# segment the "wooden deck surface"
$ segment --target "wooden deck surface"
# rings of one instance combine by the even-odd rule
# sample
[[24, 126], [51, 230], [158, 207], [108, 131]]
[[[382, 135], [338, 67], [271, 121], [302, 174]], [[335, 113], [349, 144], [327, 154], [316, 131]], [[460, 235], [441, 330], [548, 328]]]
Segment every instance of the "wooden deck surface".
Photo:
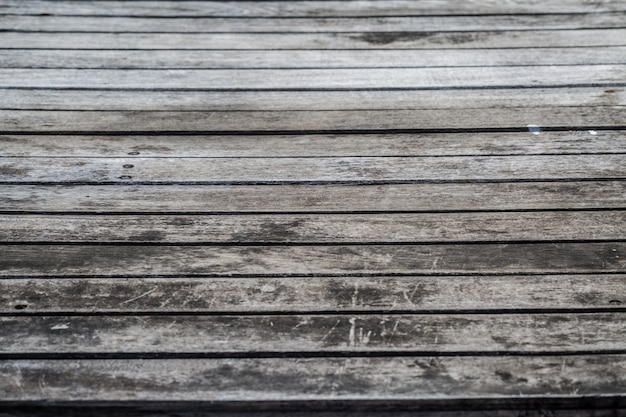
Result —
[[345, 1], [0, 0], [0, 417], [65, 415], [118, 416], [399, 416], [448, 417], [457, 416], [626, 416], [626, 1], [369, 0]]

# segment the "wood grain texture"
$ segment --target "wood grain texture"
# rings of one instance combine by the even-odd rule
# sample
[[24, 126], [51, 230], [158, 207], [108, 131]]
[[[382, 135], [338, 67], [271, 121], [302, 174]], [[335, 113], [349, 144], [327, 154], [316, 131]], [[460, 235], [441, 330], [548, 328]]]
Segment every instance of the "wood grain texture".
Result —
[[329, 215], [260, 215], [148, 216], [144, 215], [124, 216], [85, 216], [0, 215], [0, 242], [110, 242], [161, 243], [173, 242], [190, 243], [270, 243], [274, 242], [295, 243], [328, 243], [371, 242], [402, 243], [540, 241], [601, 240], [620, 240], [626, 233], [626, 211], [519, 213], [389, 214]]
[[192, 185], [180, 186], [153, 185], [149, 187], [134, 185], [93, 186], [87, 185], [3, 185], [0, 195], [0, 206], [3, 211], [54, 212], [75, 212], [96, 213], [100, 212], [207, 213], [270, 212], [322, 213], [329, 212], [360, 212], [510, 210], [598, 209], [621, 208], [626, 207], [626, 182], [620, 181], [598, 182], [591, 181], [579, 182], [574, 181], [565, 183], [538, 182], [534, 183], [400, 184], [392, 185], [338, 185], [196, 186]]
[[626, 29], [589, 29], [587, 30], [563, 30], [484, 32], [445, 32], [433, 33], [413, 32], [385, 33], [363, 32], [326, 34], [322, 33], [306, 34], [308, 33], [276, 34], [267, 33], [261, 34], [232, 33], [220, 34], [136, 34], [82, 33], [78, 36], [72, 33], [17, 33], [5, 32], [0, 39], [0, 48], [17, 49], [58, 49], [62, 45], [63, 49], [172, 49], [177, 50], [194, 49], [230, 49], [235, 50], [252, 49], [423, 49], [525, 48], [532, 47], [582, 47], [625, 46]]
[[66, 135], [59, 136], [43, 135], [0, 135], [0, 157], [59, 157], [64, 156], [87, 157], [203, 157], [208, 158], [231, 157], [349, 157], [372, 156], [467, 156], [597, 154], [617, 154], [626, 153], [626, 131], [601, 130], [603, 131], [590, 131], [544, 132], [538, 135], [512, 132], [500, 133], [396, 134], [346, 135], [269, 135], [257, 136], [243, 135], [233, 136], [199, 135], [189, 136], [175, 135], [153, 136], [100, 136]]
[[623, 355], [581, 355], [577, 356], [529, 357], [368, 358], [152, 360], [129, 361], [121, 360], [38, 360], [4, 361], [0, 364], [0, 393], [5, 401], [13, 400], [32, 401], [54, 398], [59, 401], [78, 400], [88, 401], [187, 400], [249, 401], [258, 400], [406, 400], [500, 399], [530, 396], [537, 398], [557, 397], [574, 399], [583, 396], [607, 396], [624, 394], [626, 387], [623, 377], [626, 365]]
[[178, 69], [258, 68], [360, 68], [401, 67], [441, 67], [551, 65], [626, 64], [626, 47], [617, 46], [601, 48], [588, 47], [568, 48], [465, 50], [329, 50], [266, 50], [262, 51], [230, 50], [204, 50], [198, 51], [180, 50], [138, 51], [99, 50], [0, 50], [0, 60], [2, 68], [95, 68], [106, 68], [143, 69], [149, 68]]
[[463, 353], [530, 352], [534, 353], [563, 352], [592, 353], [599, 350], [621, 350], [623, 346], [623, 334], [626, 329], [623, 313], [603, 313], [599, 314], [559, 314], [453, 315], [449, 314], [429, 315], [370, 315], [348, 316], [344, 315], [236, 316], [147, 316], [113, 317], [100, 316], [66, 317], [0, 317], [0, 353], [18, 356], [40, 353], [70, 354], [87, 353], [164, 353], [175, 354], [194, 353], [209, 356], [213, 354], [241, 353], [252, 356], [256, 353], [301, 353], [309, 355], [313, 352], [384, 352], [389, 355], [405, 352], [430, 354]]
[[435, 90], [303, 91], [131, 91], [65, 90], [43, 89], [25, 91], [0, 88], [3, 99], [0, 103], [0, 109], [91, 110], [153, 110], [186, 111], [265, 110], [282, 111], [305, 110], [416, 110], [438, 109], [442, 110], [457, 109], [489, 109], [493, 111], [504, 108], [514, 108], [518, 111], [528, 112], [527, 108], [545, 107], [560, 108], [569, 107], [626, 106], [626, 89], [622, 87], [585, 87], [567, 88], [524, 88]]
[[35, 16], [0, 16], [0, 30], [7, 31], [59, 32], [152, 33], [270, 33], [363, 32], [385, 33], [412, 32], [424, 33], [428, 36], [435, 32], [451, 32], [492, 31], [497, 27], [498, 31], [521, 30], [570, 30], [614, 28], [624, 28], [622, 12], [595, 14], [510, 15], [473, 17], [469, 16], [427, 16], [405, 17], [351, 17], [350, 19], [326, 17], [302, 18], [295, 17], [285, 18], [218, 18], [185, 18], [97, 17]]
[[556, 107], [510, 108], [486, 112], [482, 109], [418, 110], [319, 111], [262, 111], [250, 112], [246, 111], [204, 112], [147, 111], [143, 112], [125, 111], [90, 112], [86, 111], [0, 111], [0, 134], [25, 133], [68, 132], [80, 134], [99, 134], [109, 132], [131, 133], [154, 132], [158, 133], [181, 134], [200, 132], [215, 134], [252, 134], [262, 132], [275, 134], [290, 133], [382, 133], [389, 130], [400, 133], [405, 130], [428, 131], [487, 130], [491, 129], [528, 130], [528, 125], [565, 130], [620, 128], [624, 126], [624, 108], [620, 106], [601, 107]]
[[614, 273], [623, 273], [626, 254], [626, 242], [604, 243], [569, 243], [434, 245], [327, 245], [284, 246], [274, 245], [250, 246], [156, 246], [136, 245], [132, 246], [30, 245], [4, 245], [0, 247], [3, 256], [0, 260], [0, 275], [7, 277], [23, 276], [32, 277], [54, 276], [59, 277], [86, 276], [234, 276], [265, 275], [269, 276], [382, 275], [398, 274], [419, 275], [507, 274]]
[[366, 182], [439, 181], [446, 182], [560, 180], [602, 179], [619, 180], [626, 178], [626, 167], [622, 165], [623, 155], [538, 155], [534, 156], [478, 157], [401, 157], [272, 158], [75, 158], [0, 158], [0, 182], [21, 183], [120, 183], [128, 182], [149, 183], [268, 184], [275, 183]]
[[37, 0], [26, 3], [16, 0], [4, 0], [2, 14], [23, 14], [80, 15], [117, 16], [121, 15], [140, 16], [196, 16], [200, 15], [219, 16], [246, 16], [250, 17], [297, 16], [366, 16], [370, 15], [383, 16], [461, 14], [465, 15], [496, 14], [576, 13], [624, 11], [626, 8], [621, 1], [585, 3], [574, 3], [561, 0], [539, 1], [515, 1], [504, 3], [494, 0], [484, 0], [479, 3], [466, 4], [439, 0], [424, 2], [416, 2], [408, 0], [378, 1], [373, 0], [360, 1], [357, 8], [349, 2], [335, 1], [298, 1], [294, 2], [274, 1], [240, 1], [234, 2], [206, 1], [102, 1], [85, 3], [72, 1], [57, 2], [48, 0]]
[[133, 89], [236, 90], [252, 90], [298, 89], [309, 90], [340, 89], [344, 90], [359, 89], [414, 89], [437, 88], [488, 88], [512, 86], [534, 87], [551, 86], [586, 85], [593, 83], [607, 85], [623, 83], [626, 65], [584, 65], [580, 66], [540, 66], [461, 68], [452, 67], [444, 70], [437, 68], [350, 69], [234, 70], [120, 70], [22, 69], [0, 69], [0, 85], [9, 87], [107, 89]]
[[0, 281], [0, 313], [5, 315], [20, 314], [70, 314], [159, 313], [185, 313], [189, 314], [220, 313], [242, 314], [259, 313], [362, 313], [373, 312], [391, 314], [402, 312], [430, 313], [462, 311], [507, 313], [518, 310], [571, 310], [590, 311], [596, 309], [622, 308], [626, 301], [626, 274], [594, 274], [588, 275], [474, 276], [340, 277], [317, 277], [274, 278], [270, 277], [224, 278], [77, 278], [51, 279], [47, 277], [14, 279], [4, 278]]

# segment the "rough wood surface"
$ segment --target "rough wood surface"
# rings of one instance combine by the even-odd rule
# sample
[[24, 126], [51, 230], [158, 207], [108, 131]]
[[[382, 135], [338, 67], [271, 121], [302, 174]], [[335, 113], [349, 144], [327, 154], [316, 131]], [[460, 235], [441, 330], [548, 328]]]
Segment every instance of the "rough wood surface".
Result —
[[0, 317], [0, 356], [10, 354], [17, 357], [35, 354], [65, 355], [84, 353], [161, 353], [178, 354], [193, 353], [202, 355], [240, 353], [252, 356], [259, 353], [280, 353], [383, 352], [389, 355], [405, 352], [431, 354], [463, 353], [530, 352], [537, 354], [549, 352], [592, 352], [600, 350], [621, 350], [623, 346], [623, 334], [626, 329], [625, 313], [590, 314], [545, 314], [453, 315], [449, 314], [429, 315], [363, 315], [355, 316], [337, 315], [223, 316], [157, 316], [106, 317], [96, 316], [70, 317]]
[[433, 33], [411, 32], [389, 33], [363, 32], [323, 34], [292, 33], [288, 35], [267, 33], [259, 34], [234, 33], [214, 34], [144, 34], [122, 33], [28, 33], [6, 32], [0, 38], [0, 48], [13, 49], [58, 49], [61, 45], [65, 49], [173, 49], [177, 50], [196, 49], [330, 49], [450, 49], [499, 48], [610, 46], [625, 46], [626, 29], [591, 29], [587, 30], [557, 30], [486, 32], [443, 32]]
[[98, 276], [234, 276], [265, 275], [270, 276], [379, 275], [402, 274], [412, 275], [473, 274], [503, 274], [614, 273], [623, 273], [626, 256], [626, 242], [609, 242], [605, 243], [550, 243], [415, 245], [318, 245], [289, 246], [273, 245], [249, 246], [218, 246], [88, 245], [2, 245], [4, 258], [0, 260], [0, 276], [49, 276], [64, 277], [93, 275]]
[[151, 215], [97, 216], [75, 215], [71, 216], [13, 215], [0, 215], [0, 242], [121, 242], [148, 243], [153, 242], [210, 243], [270, 243], [274, 242], [295, 243], [333, 243], [364, 242], [411, 243], [512, 241], [620, 240], [626, 235], [626, 211], [594, 211], [523, 213], [518, 212], [504, 213], [403, 214], [279, 215], [219, 215], [155, 216]]
[[585, 311], [622, 308], [626, 303], [626, 276], [622, 274], [597, 274], [593, 275], [574, 275], [440, 276], [322, 277], [274, 278], [270, 277], [222, 278], [67, 278], [58, 280], [47, 277], [14, 279], [4, 278], [0, 281], [0, 311], [3, 315], [36, 314], [64, 314], [123, 313], [131, 315], [138, 312], [163, 314], [172, 313], [200, 314], [209, 313], [251, 314], [258, 313], [342, 313], [373, 312], [391, 314], [402, 312], [431, 313], [460, 311], [479, 312], [489, 311], [503, 313], [526, 310], [540, 311], [553, 310], [559, 311], [574, 310]]
[[182, 359], [130, 361], [124, 360], [28, 360], [4, 361], [0, 363], [0, 376], [6, 383], [1, 386], [0, 394], [4, 400], [46, 400], [53, 394], [59, 401], [68, 400], [132, 401], [143, 400], [248, 400], [315, 400], [368, 399], [390, 400], [499, 399], [532, 396], [536, 398], [579, 398], [583, 396], [608, 396], [622, 394], [626, 388], [623, 375], [626, 370], [626, 361], [623, 355], [581, 355], [575, 356], [499, 357], [450, 357], [354, 358], [234, 359]]
[[211, 184], [260, 183], [378, 182], [427, 181], [458, 182], [485, 181], [577, 180], [584, 179], [623, 179], [626, 175], [626, 167], [621, 163], [625, 158], [621, 155], [539, 155], [535, 156], [425, 157], [379, 157], [261, 158], [98, 158], [0, 158], [0, 182], [21, 183], [100, 183], [123, 182], [158, 183], [207, 183]]
[[625, 64], [626, 47], [615, 46], [600, 49], [591, 47], [569, 48], [466, 50], [321, 50], [266, 50], [262, 51], [206, 50], [195, 51], [175, 50], [148, 51], [90, 50], [32, 50], [0, 50], [0, 58], [3, 68], [113, 68], [136, 69], [157, 68], [172, 69], [265, 68], [339, 68], [428, 67], [489, 66], [548, 65]]
[[564, 183], [555, 182], [503, 183], [346, 185], [323, 185], [201, 186], [189, 185], [173, 187], [164, 185], [143, 186], [118, 184], [109, 186], [85, 185], [2, 185], [0, 196], [0, 209], [5, 212], [75, 212], [96, 213], [101, 212], [164, 213], [274, 213], [279, 212], [314, 213], [336, 212], [459, 211], [485, 210], [490, 211], [506, 210], [603, 209], [621, 209], [626, 206], [626, 181], [598, 181], [571, 182]]

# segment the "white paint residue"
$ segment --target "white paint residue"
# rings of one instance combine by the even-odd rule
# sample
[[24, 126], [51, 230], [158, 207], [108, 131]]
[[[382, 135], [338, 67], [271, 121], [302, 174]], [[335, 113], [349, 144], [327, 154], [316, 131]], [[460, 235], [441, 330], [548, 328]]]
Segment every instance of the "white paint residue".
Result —
[[594, 136], [598, 134], [598, 132], [593, 130], [589, 130], [588, 132], [590, 135], [594, 135]]
[[541, 126], [532, 124], [528, 124], [527, 127], [529, 132], [535, 135], [539, 135], [540, 134], [542, 130]]
[[69, 325], [67, 324], [57, 324], [50, 329], [53, 330], [65, 330], [69, 329]]

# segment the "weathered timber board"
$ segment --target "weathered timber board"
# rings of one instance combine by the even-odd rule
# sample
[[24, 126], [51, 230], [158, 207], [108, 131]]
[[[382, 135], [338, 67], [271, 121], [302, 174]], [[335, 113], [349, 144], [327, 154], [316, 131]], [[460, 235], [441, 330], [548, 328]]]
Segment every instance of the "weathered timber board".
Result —
[[200, 359], [192, 360], [39, 360], [5, 361], [0, 363], [0, 395], [4, 401], [64, 400], [101, 401], [173, 400], [262, 401], [281, 400], [375, 400], [410, 400], [499, 399], [529, 396], [537, 398], [579, 398], [583, 396], [600, 396], [623, 395], [626, 390], [626, 361], [623, 355], [581, 355], [576, 356], [497, 357], [389, 358]]
[[431, 181], [454, 182], [483, 181], [577, 180], [584, 179], [626, 179], [626, 168], [623, 155], [537, 155], [530, 156], [430, 157], [363, 157], [277, 158], [98, 158], [0, 158], [0, 182], [21, 183], [119, 183], [130, 182], [153, 183], [205, 183], [209, 184], [256, 183], [266, 183], [373, 182]]
[[54, 279], [45, 277], [37, 279], [16, 279], [4, 278], [0, 280], [0, 312], [4, 315], [37, 314], [89, 314], [96, 311], [101, 314], [170, 313], [204, 314], [211, 313], [251, 314], [260, 313], [360, 313], [374, 312], [391, 314], [401, 312], [498, 312], [504, 314], [517, 311], [559, 311], [570, 310], [585, 311], [621, 308], [626, 304], [626, 274], [598, 274], [594, 275], [466, 276], [346, 277], [317, 277], [273, 278], [269, 277], [225, 278], [77, 278]]
[[64, 156], [87, 157], [205, 157], [209, 158], [226, 157], [264, 157], [391, 156], [468, 156], [572, 154], [617, 154], [626, 153], [626, 132], [606, 130], [598, 131], [543, 132], [538, 135], [529, 132], [421, 134], [317, 135], [275, 135], [253, 136], [248, 135], [230, 136], [203, 135], [185, 136], [175, 135], [153, 136], [92, 136], [70, 135], [61, 136], [41, 135], [0, 135], [0, 157], [57, 157]]
[[499, 274], [600, 273], [620, 273], [624, 271], [626, 252], [626, 243], [620, 242], [602, 243], [469, 244], [430, 245], [322, 245], [287, 246], [273, 245], [251, 246], [207, 246], [87, 245], [0, 245], [0, 275], [9, 277], [22, 276], [154, 276], [233, 276], [266, 275], [271, 276], [378, 275], [401, 274], [415, 275], [452, 274]]
[[143, 215], [106, 216], [66, 215], [61, 216], [25, 215], [0, 215], [0, 242], [66, 242], [201, 243], [205, 242], [218, 243], [344, 243], [357, 242], [404, 243], [471, 242], [609, 240], [621, 240], [626, 236], [626, 210], [614, 211], [471, 213], [370, 214], [266, 215], [207, 215], [165, 216]]
[[615, 28], [624, 28], [624, 12], [589, 14], [501, 15], [475, 17], [471, 16], [426, 16], [404, 17], [351, 17], [350, 19], [326, 17], [304, 18], [221, 18], [173, 18], [109, 17], [25, 16], [0, 16], [0, 30], [22, 32], [55, 32], [156, 33], [286, 33], [347, 32], [396, 33], [411, 32], [423, 33], [427, 36], [437, 33], [485, 31], [492, 32], [495, 27], [499, 31], [571, 30]]
[[[440, 90], [405, 90], [306, 91], [145, 91], [59, 90], [50, 89], [24, 90], [0, 89], [3, 99], [0, 103], [0, 109], [95, 110], [167, 110], [172, 111], [241, 110], [367, 110], [468, 109], [489, 109], [499, 115], [498, 109], [514, 107], [519, 111], [528, 112], [519, 108], [553, 107], [549, 112], [565, 107], [626, 106], [626, 89], [622, 87], [583, 87], [569, 88], [552, 87], [548, 88], [523, 88]], [[459, 117], [458, 113], [452, 117]]]
[[86, 186], [70, 185], [2, 185], [0, 196], [0, 210], [13, 212], [75, 212], [96, 213], [100, 212], [165, 213], [279, 213], [284, 212], [307, 213], [349, 212], [446, 211], [500, 210], [619, 209], [626, 207], [626, 181], [599, 182], [595, 181], [572, 181], [565, 183], [554, 182], [504, 183], [348, 185], [281, 185], [197, 186], [193, 185], [177, 186], [152, 185], [148, 187], [136, 185]]
[[583, 65], [622, 64], [626, 63], [626, 48], [617, 46], [600, 48], [594, 47], [463, 50], [351, 50], [266, 50], [262, 51], [230, 50], [206, 50], [196, 51], [182, 50], [148, 51], [90, 50], [0, 50], [1, 68], [69, 68], [182, 69], [279, 68], [340, 68], [429, 67], [505, 66], [528, 65]]
[[[487, 111], [483, 109], [420, 110], [316, 111], [226, 111], [222, 112], [208, 111], [177, 112], [173, 111], [97, 111], [0, 111], [0, 134], [23, 133], [69, 132], [81, 134], [114, 132], [129, 133], [153, 132], [157, 133], [182, 134], [194, 132], [240, 134], [260, 132], [278, 134], [283, 133], [340, 133], [401, 131], [463, 131], [499, 129], [519, 131], [527, 130], [529, 125], [537, 125], [560, 130], [623, 128], [625, 112], [623, 105], [602, 107], [556, 107], [510, 108]], [[443, 126], [441, 120], [447, 121]]]
[[594, 353], [594, 351], [623, 350], [623, 336], [626, 329], [625, 313], [581, 313], [575, 314], [543, 314], [453, 315], [449, 314], [429, 315], [346, 315], [208, 316], [135, 316], [113, 317], [108, 316], [0, 317], [0, 355], [12, 355], [14, 359], [35, 354], [58, 356], [83, 353], [120, 355], [136, 353], [160, 353], [179, 354], [190, 353], [200, 355], [239, 353], [253, 355], [257, 353], [298, 353], [305, 355], [317, 352], [377, 352], [392, 355], [404, 352], [426, 355], [523, 352], [536, 354], [550, 352]]
[[349, 2], [337, 1], [297, 1], [293, 2], [275, 1], [240, 1], [234, 2], [212, 1], [113, 1], [84, 2], [68, 1], [63, 2], [38, 0], [26, 2], [15, 0], [4, 0], [2, 13], [9, 14], [39, 15], [44, 14], [56, 15], [101, 16], [166, 16], [171, 17], [190, 16], [267, 17], [283, 16], [287, 17], [308, 16], [312, 17], [333, 16], [373, 16], [451, 15], [512, 14], [577, 13], [625, 11], [626, 7], [621, 1], [586, 3], [576, 3], [560, 0], [540, 1], [536, 0], [508, 2], [504, 4], [496, 0], [484, 0], [479, 3], [468, 4], [438, 0], [425, 2], [417, 2], [408, 0], [360, 1], [357, 7]]
[[344, 90], [359, 89], [379, 89], [480, 88], [516, 86], [527, 87], [558, 86], [598, 84], [623, 84], [626, 73], [626, 65], [583, 65], [579, 66], [542, 66], [445, 68], [381, 68], [359, 69], [297, 69], [201, 70], [126, 70], [76, 69], [0, 69], [0, 86], [39, 88], [125, 89], [244, 90], [266, 90], [285, 89], [311, 90], [338, 89]]
[[388, 33], [365, 32], [339, 33], [292, 33], [288, 35], [267, 33], [181, 34], [85, 33], [28, 33], [4, 32], [0, 38], [0, 48], [17, 49], [60, 49], [108, 49], [173, 49], [177, 50], [194, 49], [231, 49], [236, 50], [245, 49], [411, 49], [415, 48], [438, 49], [515, 48], [542, 47], [625, 46], [626, 29], [590, 29], [586, 30], [563, 30], [484, 32], [437, 32], [433, 33], [413, 32]]

